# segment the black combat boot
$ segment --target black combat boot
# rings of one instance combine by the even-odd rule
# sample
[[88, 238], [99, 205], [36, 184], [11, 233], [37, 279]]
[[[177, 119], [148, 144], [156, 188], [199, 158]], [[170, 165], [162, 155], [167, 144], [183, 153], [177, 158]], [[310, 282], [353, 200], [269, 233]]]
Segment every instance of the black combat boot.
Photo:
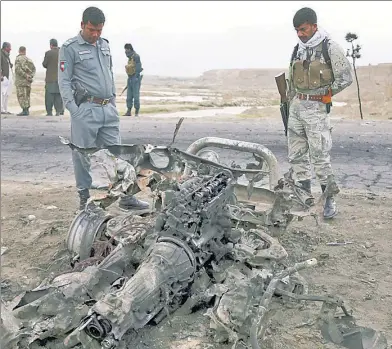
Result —
[[138, 117], [139, 115], [139, 109], [135, 109], [135, 117]]
[[27, 116], [29, 115], [28, 108], [22, 108], [22, 112], [16, 115], [19, 116]]
[[[334, 196], [327, 196], [325, 202], [324, 206], [324, 210], [323, 214], [325, 219], [329, 219], [335, 217], [338, 212], [336, 203], [333, 197]], [[326, 185], [321, 185], [322, 192], [324, 192], [326, 188]]]
[[132, 195], [126, 195], [128, 196], [121, 197], [119, 203], [119, 207], [124, 210], [144, 210], [149, 208], [149, 204], [146, 202], [139, 200]]
[[133, 108], [128, 108], [127, 111], [123, 116], [131, 116], [131, 109]]
[[80, 189], [82, 190], [78, 190], [79, 197], [80, 201], [79, 210], [84, 210], [87, 202], [90, 197], [89, 190], [87, 189]]
[[309, 179], [307, 180], [299, 181], [299, 182], [304, 190], [309, 194], [310, 198], [309, 198], [305, 200], [305, 204], [312, 206], [314, 203], [314, 199], [311, 192], [311, 180]]

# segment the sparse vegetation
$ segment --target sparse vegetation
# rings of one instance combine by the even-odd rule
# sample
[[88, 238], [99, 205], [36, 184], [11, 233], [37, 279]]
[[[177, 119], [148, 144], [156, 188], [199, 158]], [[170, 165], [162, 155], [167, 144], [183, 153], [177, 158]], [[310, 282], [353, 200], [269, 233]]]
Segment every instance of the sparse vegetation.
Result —
[[362, 108], [360, 94], [360, 89], [357, 75], [356, 66], [356, 59], [359, 59], [361, 56], [360, 52], [361, 48], [361, 46], [357, 44], [355, 48], [354, 45], [354, 41], [358, 39], [358, 35], [350, 32], [346, 34], [345, 38], [347, 42], [351, 43], [351, 50], [347, 48], [347, 52], [346, 56], [352, 58], [354, 72], [356, 80], [358, 96], [360, 115], [362, 120], [363, 118]]

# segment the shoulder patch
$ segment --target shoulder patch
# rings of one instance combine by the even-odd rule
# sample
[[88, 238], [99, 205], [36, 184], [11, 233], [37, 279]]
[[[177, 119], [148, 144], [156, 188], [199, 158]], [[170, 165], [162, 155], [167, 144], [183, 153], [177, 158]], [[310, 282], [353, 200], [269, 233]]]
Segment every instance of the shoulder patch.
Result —
[[105, 38], [101, 38], [108, 43], [109, 43], [109, 40]]
[[68, 46], [74, 42], [77, 41], [77, 37], [72, 37], [74, 38], [69, 39], [65, 42], [64, 42], [63, 46], [67, 47]]

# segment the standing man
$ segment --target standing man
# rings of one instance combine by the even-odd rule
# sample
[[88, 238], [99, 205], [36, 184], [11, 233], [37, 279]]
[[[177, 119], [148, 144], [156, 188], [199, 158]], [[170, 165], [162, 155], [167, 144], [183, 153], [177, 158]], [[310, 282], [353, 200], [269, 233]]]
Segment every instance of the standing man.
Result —
[[[83, 12], [81, 26], [81, 30], [78, 35], [66, 41], [60, 49], [59, 60], [59, 88], [65, 106], [71, 114], [71, 141], [79, 147], [84, 148], [114, 145], [121, 143], [118, 114], [115, 101], [115, 85], [112, 67], [112, 59], [108, 40], [100, 38], [105, 21], [105, 17], [102, 11], [95, 7], [89, 7]], [[90, 160], [78, 152], [73, 150], [72, 154], [76, 184], [80, 200], [79, 210], [84, 209], [89, 197], [89, 190], [92, 184], [92, 178], [90, 174]], [[148, 204], [138, 200], [133, 196], [121, 197], [119, 205], [124, 209], [143, 209], [148, 208]]]
[[[334, 41], [330, 40], [329, 35], [317, 25], [317, 15], [311, 8], [302, 8], [294, 15], [293, 24], [299, 40], [293, 51], [290, 67], [290, 108], [288, 126], [288, 152], [289, 162], [299, 182], [305, 190], [311, 193], [311, 162], [313, 165], [323, 193], [326, 188], [328, 176], [334, 174], [331, 167], [330, 154], [332, 143], [329, 113], [332, 105], [331, 98], [349, 86], [353, 82], [351, 66], [342, 48]], [[325, 201], [323, 214], [325, 218], [333, 218], [337, 213], [337, 208], [333, 196], [328, 196]]]
[[54, 106], [56, 112], [56, 116], [64, 115], [64, 111], [63, 104], [58, 84], [58, 63], [59, 51], [58, 44], [56, 39], [50, 39], [50, 50], [45, 53], [45, 56], [42, 64], [45, 69], [46, 67], [45, 88], [45, 105], [47, 113], [46, 117], [47, 116], [52, 116], [52, 110]]
[[32, 60], [26, 56], [26, 49], [23, 45], [19, 49], [19, 53], [15, 61], [15, 83], [18, 101], [22, 109], [22, 113], [16, 114], [19, 116], [29, 116], [30, 101], [31, 87], [36, 70], [35, 66]]
[[139, 117], [140, 103], [140, 89], [142, 76], [140, 74], [143, 70], [141, 62], [140, 57], [134, 50], [132, 44], [128, 43], [124, 45], [125, 53], [128, 58], [128, 62], [125, 68], [126, 72], [128, 76], [127, 83], [127, 101], [126, 99], [127, 107], [127, 111], [123, 116], [131, 116], [131, 109], [134, 104], [135, 110], [135, 117]]
[[12, 68], [13, 66], [10, 60], [11, 43], [7, 42], [3, 42], [1, 52], [1, 114], [12, 114], [8, 110], [8, 98], [11, 93], [12, 89]]

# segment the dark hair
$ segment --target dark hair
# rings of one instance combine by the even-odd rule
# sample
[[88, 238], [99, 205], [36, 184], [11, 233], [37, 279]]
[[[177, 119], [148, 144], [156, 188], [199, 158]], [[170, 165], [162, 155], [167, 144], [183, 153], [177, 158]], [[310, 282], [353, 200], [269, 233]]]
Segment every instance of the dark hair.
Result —
[[297, 11], [293, 19], [293, 26], [296, 28], [305, 23], [313, 24], [317, 24], [317, 17], [316, 13], [313, 9], [306, 7], [304, 7]]
[[104, 14], [101, 10], [96, 7], [89, 7], [83, 12], [82, 21], [85, 25], [89, 22], [94, 25], [103, 24], [105, 23], [105, 18]]
[[124, 49], [129, 49], [133, 51], [133, 47], [132, 44], [128, 43], [126, 43], [124, 47]]
[[56, 47], [58, 47], [58, 43], [56, 39], [51, 39], [50, 41], [50, 45]]
[[2, 50], [3, 49], [7, 48], [11, 46], [9, 42], [3, 42], [2, 46]]
[[19, 52], [26, 52], [26, 47], [24, 46], [20, 46], [19, 48]]

